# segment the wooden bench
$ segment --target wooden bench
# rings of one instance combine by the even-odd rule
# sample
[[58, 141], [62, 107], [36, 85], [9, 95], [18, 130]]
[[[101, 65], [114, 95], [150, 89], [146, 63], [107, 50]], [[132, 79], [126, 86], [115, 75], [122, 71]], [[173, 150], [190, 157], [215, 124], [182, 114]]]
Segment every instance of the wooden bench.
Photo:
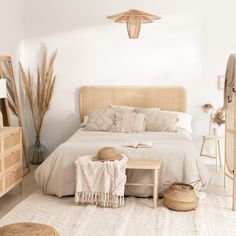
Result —
[[126, 183], [126, 186], [152, 186], [153, 188], [153, 205], [155, 209], [157, 207], [158, 191], [158, 173], [161, 166], [161, 161], [159, 160], [128, 160], [128, 162], [126, 168], [126, 169], [130, 169], [149, 170], [153, 170], [154, 172], [154, 179], [153, 183], [147, 183], [149, 184], [141, 183]]

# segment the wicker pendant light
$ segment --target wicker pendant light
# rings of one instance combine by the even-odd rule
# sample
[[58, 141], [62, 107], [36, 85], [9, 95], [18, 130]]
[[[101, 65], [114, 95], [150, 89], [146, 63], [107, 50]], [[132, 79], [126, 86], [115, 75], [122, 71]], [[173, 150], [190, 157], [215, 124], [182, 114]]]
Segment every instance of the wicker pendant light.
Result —
[[143, 23], [151, 23], [154, 21], [152, 20], [157, 20], [161, 18], [162, 17], [157, 16], [141, 11], [134, 9], [130, 9], [130, 10], [125, 12], [106, 17], [119, 23], [126, 23], [128, 34], [130, 39], [137, 39], [139, 36], [140, 31], [142, 22]]

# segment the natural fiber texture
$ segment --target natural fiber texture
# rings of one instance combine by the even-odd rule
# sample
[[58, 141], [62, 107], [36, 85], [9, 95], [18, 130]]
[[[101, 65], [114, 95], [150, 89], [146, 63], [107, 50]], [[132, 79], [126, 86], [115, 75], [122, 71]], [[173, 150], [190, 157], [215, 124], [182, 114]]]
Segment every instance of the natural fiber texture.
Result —
[[23, 84], [24, 92], [25, 90], [25, 95], [28, 101], [30, 110], [32, 115], [32, 118], [35, 130], [36, 136], [40, 136], [40, 134], [44, 119], [47, 112], [49, 110], [54, 88], [55, 83], [54, 64], [56, 57], [57, 51], [54, 51], [48, 59], [47, 47], [42, 43], [40, 50], [39, 59], [39, 64], [37, 70], [37, 76], [38, 77], [34, 78], [33, 74], [29, 69], [27, 74], [20, 63], [20, 77]]
[[122, 23], [126, 23], [128, 34], [130, 39], [137, 39], [139, 35], [142, 23], [151, 23], [155, 20], [161, 19], [160, 18], [160, 17], [155, 15], [134, 9], [130, 9], [129, 11], [124, 12], [110, 16], [106, 17], [109, 19], [111, 19], [115, 21], [116, 22]]
[[108, 235], [131, 236], [158, 235], [182, 236], [186, 235], [191, 236], [206, 236], [210, 235], [219, 236], [232, 236], [236, 235], [236, 227], [235, 212], [231, 211], [231, 198], [218, 195], [209, 195], [201, 201], [195, 211], [183, 212], [176, 212], [168, 209], [162, 205], [162, 200], [158, 200], [158, 209], [154, 210], [152, 198], [126, 198], [125, 206], [121, 208], [100, 208], [92, 205], [82, 206], [75, 206], [73, 197], [60, 198], [47, 195], [43, 195], [40, 191], [38, 191], [22, 202], [4, 217], [0, 221], [0, 225], [4, 225], [14, 223], [21, 221], [32, 221], [50, 225], [60, 233], [60, 236], [83, 236], [94, 235], [99, 236]]
[[146, 115], [151, 113], [160, 112], [160, 108], [141, 108], [137, 107], [136, 109], [135, 107], [135, 112], [138, 113], [145, 114]]
[[232, 177], [233, 179], [233, 170], [235, 169], [234, 158], [235, 160], [236, 147], [235, 143], [236, 143], [235, 137], [236, 123], [236, 106], [235, 93], [233, 93], [233, 88], [236, 88], [236, 78], [235, 80], [236, 72], [236, 59], [235, 55], [231, 55], [229, 58], [226, 73], [225, 89], [224, 96], [225, 101], [224, 105], [225, 111], [225, 124], [226, 122], [225, 129], [225, 158], [227, 173], [229, 173]]
[[107, 109], [96, 110], [92, 111], [88, 116], [88, 121], [86, 122], [84, 130], [89, 131], [110, 131], [113, 126], [114, 122], [114, 118], [115, 112], [114, 110], [110, 108], [105, 108]]
[[75, 161], [76, 175], [76, 183], [75, 202], [78, 204], [91, 204], [100, 206], [105, 207], [111, 207], [116, 208], [124, 205], [124, 191], [126, 180], [125, 169], [128, 158], [124, 154], [122, 160], [108, 161], [103, 162], [101, 161], [93, 161], [92, 159], [93, 155], [86, 156], [80, 157]]
[[40, 224], [28, 222], [23, 222], [21, 223], [17, 223], [4, 226], [0, 228], [0, 235], [3, 236], [59, 236], [59, 234], [55, 229], [50, 226], [44, 224]]
[[[54, 90], [55, 82], [56, 77], [54, 71], [54, 65], [56, 57], [57, 51], [55, 51], [48, 57], [47, 47], [43, 44], [41, 44], [38, 61], [37, 72], [33, 72], [28, 69], [28, 72], [25, 71], [19, 62], [20, 72], [20, 78], [22, 82], [26, 98], [28, 102], [30, 113], [31, 111], [32, 118], [35, 134], [35, 143], [33, 153], [31, 157], [31, 163], [36, 164], [41, 164], [43, 160], [43, 155], [39, 148], [37, 148], [37, 145], [40, 145], [40, 137], [41, 131], [46, 114], [49, 110]], [[33, 75], [38, 74], [35, 76]]]
[[167, 189], [164, 195], [164, 205], [169, 208], [173, 210], [180, 211], [187, 211], [192, 210], [196, 208], [198, 204], [198, 198], [194, 189], [191, 185], [182, 184], [180, 183], [174, 183]]
[[156, 113], [151, 113], [146, 116], [146, 131], [157, 132], [172, 132], [170, 133], [176, 132], [177, 124], [177, 118], [176, 114], [169, 113], [165, 112], [154, 112]]
[[186, 112], [187, 101], [186, 94], [186, 90], [182, 87], [154, 87], [156, 86], [148, 87], [116, 87], [112, 86], [106, 87], [89, 86], [87, 87], [80, 87], [80, 114], [81, 120], [92, 111], [96, 109], [108, 108], [110, 104], [114, 104], [118, 105], [138, 107], [149, 108], [157, 107], [163, 110], [175, 111]]
[[122, 106], [110, 104], [112, 105], [108, 106], [114, 110], [114, 111], [122, 113], [133, 112], [135, 111], [135, 107], [127, 106]]
[[131, 133], [141, 132], [145, 132], [146, 119], [145, 115], [132, 112], [133, 113], [115, 113], [114, 124], [113, 129], [112, 127], [112, 132]]

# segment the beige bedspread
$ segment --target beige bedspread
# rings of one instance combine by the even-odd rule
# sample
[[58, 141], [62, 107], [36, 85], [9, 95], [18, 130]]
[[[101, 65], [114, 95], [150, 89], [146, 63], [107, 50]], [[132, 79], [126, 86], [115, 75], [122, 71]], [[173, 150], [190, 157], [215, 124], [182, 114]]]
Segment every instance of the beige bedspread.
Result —
[[[207, 186], [211, 179], [207, 168], [203, 163], [195, 149], [191, 139], [188, 134], [184, 132], [170, 133], [153, 132], [137, 133], [123, 133], [95, 132], [79, 130], [70, 138], [56, 149], [38, 168], [35, 172], [36, 183], [42, 188], [45, 193], [60, 196], [75, 195], [75, 172], [73, 164], [78, 157], [96, 152], [100, 148], [106, 146], [111, 146], [115, 147], [121, 152], [127, 155], [131, 159], [154, 159], [161, 160], [162, 164], [160, 174], [160, 180], [159, 193], [162, 194], [165, 189], [173, 182], [182, 182], [189, 183], [200, 180], [203, 188]], [[136, 170], [127, 172], [128, 182], [134, 182], [153, 183], [153, 173], [149, 170]], [[152, 190], [148, 187], [126, 187], [126, 195], [140, 196], [144, 197], [148, 196], [152, 196]], [[152, 142], [153, 148], [136, 149], [122, 146], [129, 141]]]

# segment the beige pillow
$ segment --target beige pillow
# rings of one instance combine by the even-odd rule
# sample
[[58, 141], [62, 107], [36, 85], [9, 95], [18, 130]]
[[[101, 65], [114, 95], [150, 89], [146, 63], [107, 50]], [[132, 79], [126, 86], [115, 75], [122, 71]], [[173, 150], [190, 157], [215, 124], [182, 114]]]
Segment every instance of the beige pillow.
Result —
[[113, 132], [129, 133], [136, 132], [145, 132], [145, 122], [146, 118], [145, 115], [132, 112], [133, 113], [115, 113], [114, 124], [113, 128], [112, 129]]
[[147, 115], [148, 114], [156, 112], [160, 112], [160, 108], [142, 108], [136, 107], [135, 110], [136, 113], [139, 113]]
[[134, 112], [135, 111], [135, 107], [127, 106], [113, 105], [108, 106], [113, 109], [114, 111], [115, 109], [115, 112], [125, 113], [130, 112]]
[[115, 114], [114, 110], [110, 108], [105, 108], [107, 109], [96, 110], [92, 111], [88, 116], [88, 119], [85, 126], [84, 130], [87, 131], [110, 131], [113, 126], [114, 122], [114, 114]]
[[81, 125], [82, 128], [86, 127], [86, 125], [88, 121], [88, 116], [84, 116], [83, 123]]
[[146, 115], [146, 131], [159, 132], [176, 132], [177, 118], [178, 117], [174, 114], [163, 112], [154, 112], [156, 113], [151, 113]]

